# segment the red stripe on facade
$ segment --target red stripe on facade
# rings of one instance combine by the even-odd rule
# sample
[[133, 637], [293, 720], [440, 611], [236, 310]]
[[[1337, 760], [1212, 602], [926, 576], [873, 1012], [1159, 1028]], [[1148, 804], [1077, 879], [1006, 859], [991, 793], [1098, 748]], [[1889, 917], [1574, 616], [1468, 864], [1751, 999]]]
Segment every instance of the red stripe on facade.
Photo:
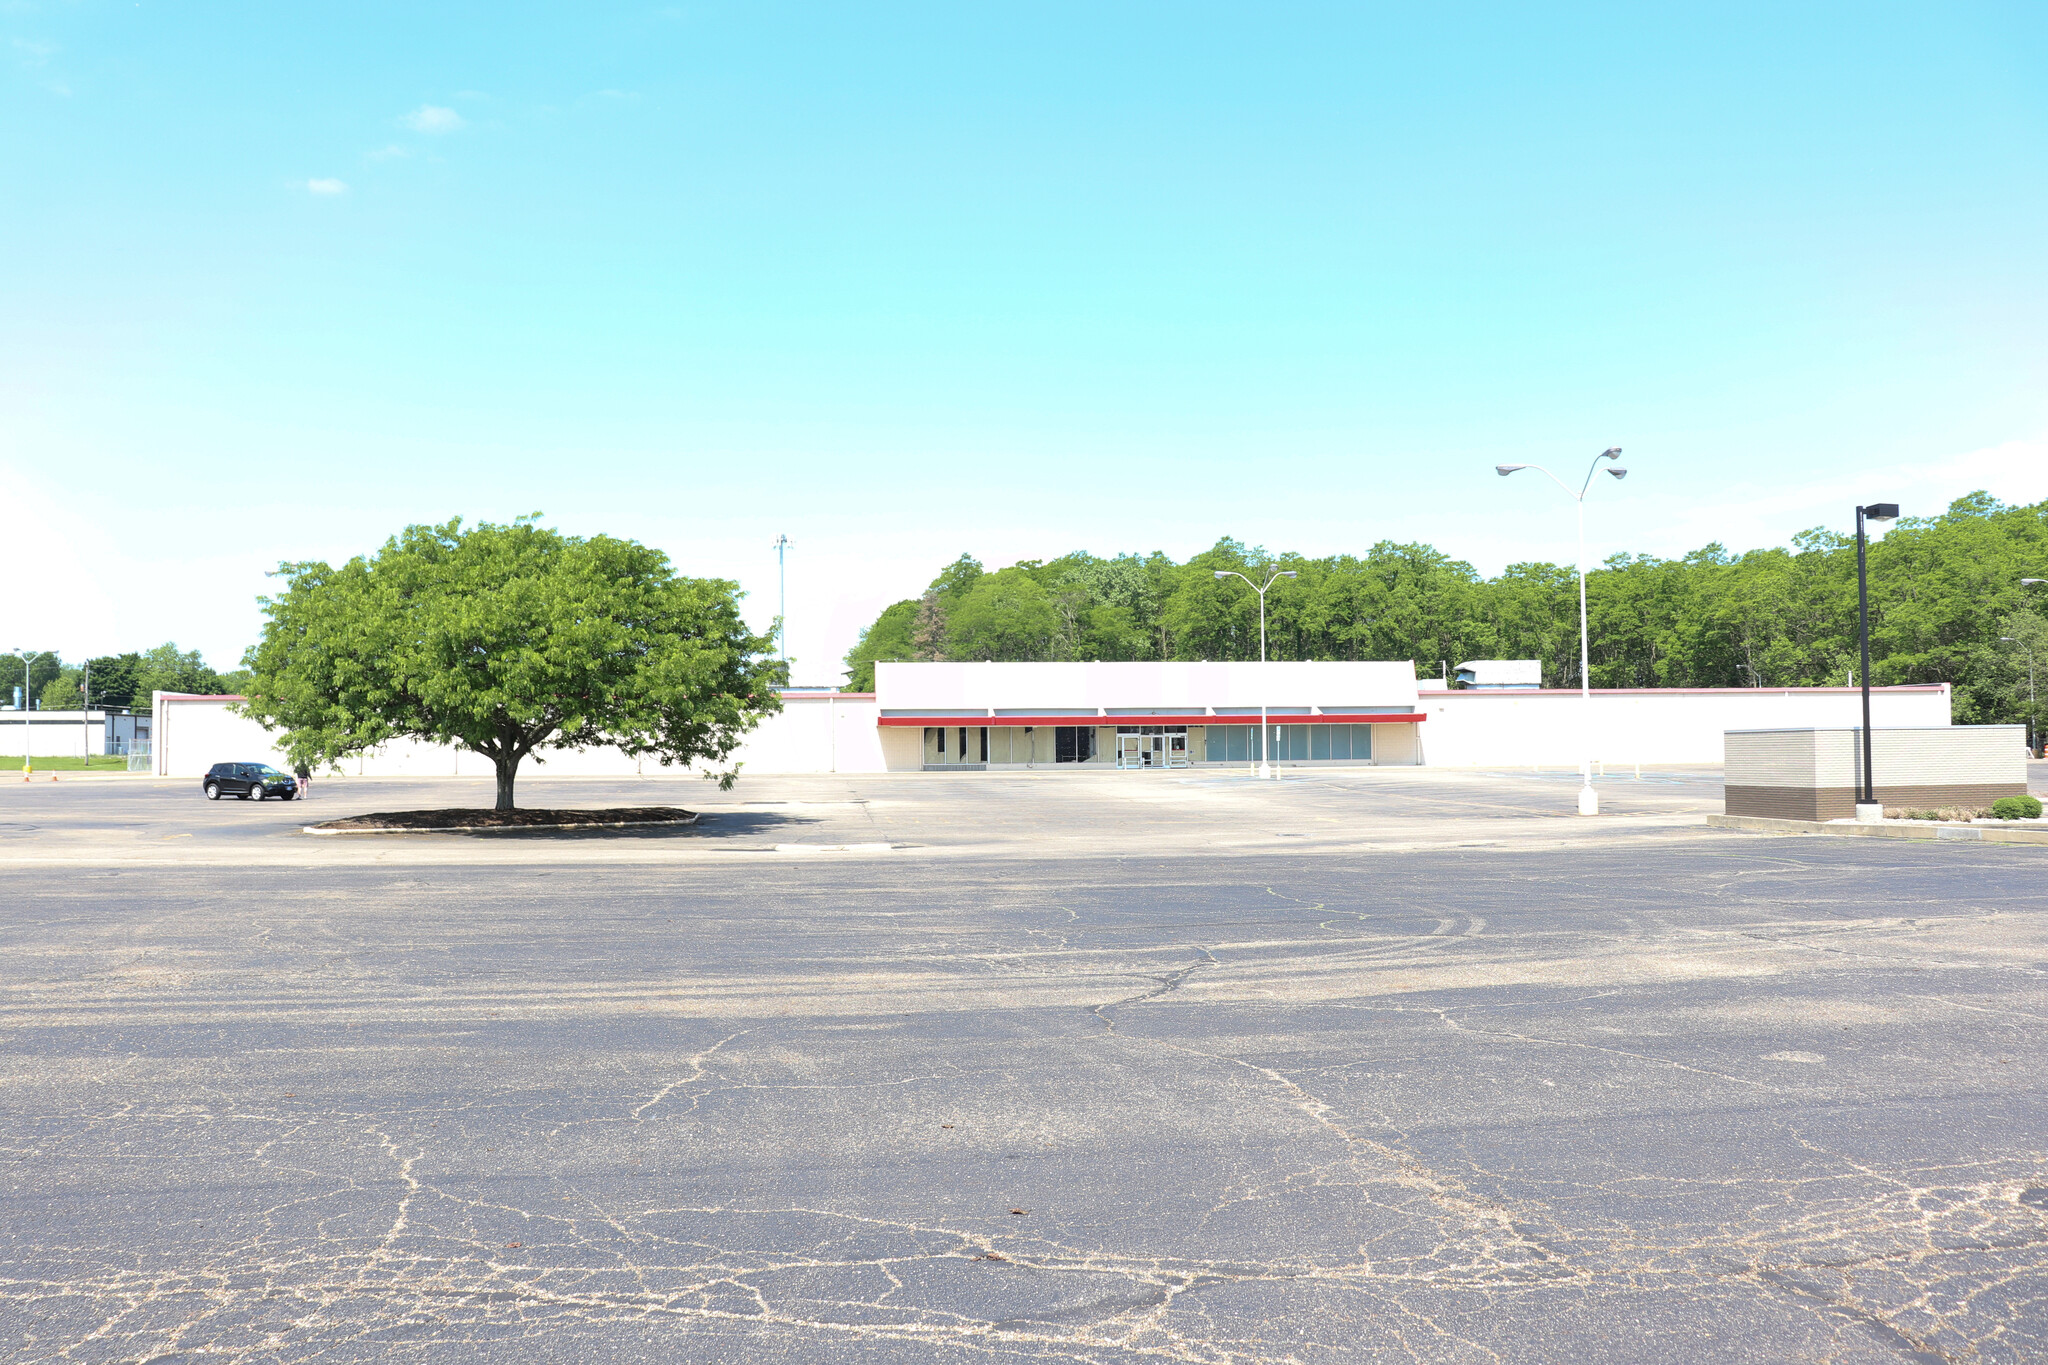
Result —
[[[933, 716], [887, 716], [878, 718], [877, 726], [888, 727], [1010, 728], [1014, 727], [1081, 726], [1096, 728], [1126, 725], [1198, 725], [1202, 726], [1259, 725], [1260, 716], [1159, 716], [1155, 717], [1019, 716], [987, 717]], [[1416, 723], [1428, 719], [1423, 713], [1338, 713], [1319, 715], [1284, 714], [1268, 716], [1270, 724], [1345, 724]]]

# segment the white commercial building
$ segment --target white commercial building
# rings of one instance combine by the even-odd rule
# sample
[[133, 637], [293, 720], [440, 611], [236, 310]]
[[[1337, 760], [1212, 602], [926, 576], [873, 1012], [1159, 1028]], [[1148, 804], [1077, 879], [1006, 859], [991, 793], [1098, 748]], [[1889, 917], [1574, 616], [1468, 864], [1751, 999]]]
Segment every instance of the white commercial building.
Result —
[[[1850, 688], [1596, 690], [1588, 703], [1579, 692], [1522, 688], [1447, 690], [1436, 679], [1417, 680], [1409, 662], [1157, 663], [883, 663], [872, 695], [794, 689], [783, 694], [783, 709], [747, 736], [731, 760], [751, 773], [856, 773], [1022, 769], [1211, 767], [1256, 764], [1263, 746], [1276, 766], [1574, 766], [1587, 757], [1608, 768], [1647, 764], [1719, 764], [1726, 731], [1860, 725], [1860, 693]], [[158, 693], [154, 718], [155, 772], [197, 778], [217, 761], [285, 762], [270, 734], [232, 708], [238, 698]], [[490, 777], [490, 761], [467, 751], [407, 741], [345, 759], [345, 775]], [[1877, 729], [1949, 725], [1950, 689], [1944, 684], [1873, 689], [1873, 720]], [[656, 774], [674, 770], [606, 747], [581, 751], [545, 751], [521, 769], [524, 776]]]
[[1166, 767], [1258, 762], [1263, 741], [1276, 763], [1418, 764], [1418, 690], [1413, 664], [1405, 662], [1142, 663], [878, 663], [875, 670], [883, 757], [889, 770], [968, 767], [1007, 768], [1074, 763], [1134, 767]]

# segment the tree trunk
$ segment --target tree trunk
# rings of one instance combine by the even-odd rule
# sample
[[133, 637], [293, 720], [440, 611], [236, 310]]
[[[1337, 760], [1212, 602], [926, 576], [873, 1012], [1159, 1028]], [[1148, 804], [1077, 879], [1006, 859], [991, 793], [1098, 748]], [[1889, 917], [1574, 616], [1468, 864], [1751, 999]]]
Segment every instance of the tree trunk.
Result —
[[502, 752], [494, 757], [496, 777], [496, 811], [510, 811], [514, 809], [514, 784], [519, 758], [516, 754]]

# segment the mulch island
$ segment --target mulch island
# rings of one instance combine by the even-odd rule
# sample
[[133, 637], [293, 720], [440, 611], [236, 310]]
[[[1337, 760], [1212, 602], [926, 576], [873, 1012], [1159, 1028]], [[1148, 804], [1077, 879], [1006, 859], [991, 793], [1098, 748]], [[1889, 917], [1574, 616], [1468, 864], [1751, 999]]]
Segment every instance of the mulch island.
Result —
[[503, 811], [490, 808], [451, 808], [364, 814], [327, 821], [305, 827], [308, 832], [327, 834], [388, 832], [547, 829], [596, 829], [621, 826], [687, 824], [695, 821], [698, 814], [681, 808], [655, 806], [596, 809], [518, 809]]

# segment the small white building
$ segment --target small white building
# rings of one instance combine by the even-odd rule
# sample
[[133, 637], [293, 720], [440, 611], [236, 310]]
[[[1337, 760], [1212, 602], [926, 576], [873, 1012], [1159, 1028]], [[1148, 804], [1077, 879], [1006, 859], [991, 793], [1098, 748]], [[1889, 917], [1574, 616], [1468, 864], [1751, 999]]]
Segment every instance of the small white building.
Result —
[[129, 743], [138, 732], [146, 745], [150, 730], [150, 718], [100, 710], [22, 710], [10, 708], [0, 710], [0, 755], [40, 757], [78, 757], [129, 752]]
[[1541, 660], [1471, 660], [1457, 665], [1455, 678], [1462, 689], [1541, 689]]

